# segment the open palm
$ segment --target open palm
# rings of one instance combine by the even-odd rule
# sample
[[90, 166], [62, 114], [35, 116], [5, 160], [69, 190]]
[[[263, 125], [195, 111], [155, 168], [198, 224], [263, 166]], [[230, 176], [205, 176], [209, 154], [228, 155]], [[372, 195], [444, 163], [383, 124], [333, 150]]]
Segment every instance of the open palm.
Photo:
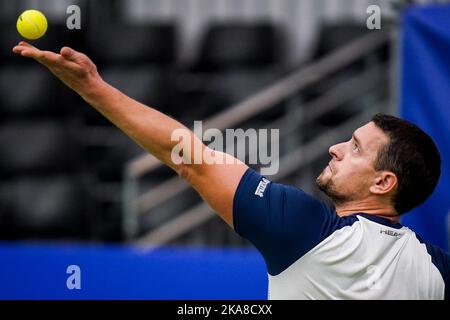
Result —
[[84, 54], [76, 51], [68, 47], [63, 47], [59, 53], [48, 51], [44, 51], [37, 48], [22, 40], [18, 45], [13, 48], [13, 52], [20, 55], [34, 59], [46, 67], [57, 77], [68, 86], [77, 92], [80, 93], [88, 91], [93, 81], [101, 79], [97, 71], [95, 64]]

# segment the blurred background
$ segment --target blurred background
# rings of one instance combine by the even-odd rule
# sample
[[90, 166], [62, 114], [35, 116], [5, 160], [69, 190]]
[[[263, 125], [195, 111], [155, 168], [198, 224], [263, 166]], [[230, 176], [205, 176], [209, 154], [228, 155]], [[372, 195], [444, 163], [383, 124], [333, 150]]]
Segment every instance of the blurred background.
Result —
[[[0, 291], [0, 298], [48, 298], [87, 297], [82, 295], [69, 296], [67, 291], [35, 291], [50, 278], [24, 279], [18, 286], [19, 270], [32, 263], [44, 274], [51, 275], [55, 267], [79, 259], [92, 271], [90, 279], [110, 265], [101, 258], [107, 251], [113, 264], [126, 265], [125, 272], [135, 280], [122, 285], [122, 294], [115, 294], [104, 277], [103, 290], [97, 286], [94, 297], [133, 298], [265, 298], [267, 288], [263, 261], [248, 242], [238, 236], [207, 207], [193, 190], [170, 170], [146, 153], [37, 63], [12, 54], [11, 49], [21, 39], [15, 27], [17, 17], [26, 9], [38, 9], [48, 17], [49, 29], [43, 38], [32, 43], [42, 49], [57, 51], [65, 45], [87, 54], [96, 64], [104, 79], [135, 99], [170, 115], [191, 128], [195, 120], [203, 120], [205, 128], [280, 128], [280, 172], [269, 179], [297, 186], [327, 202], [315, 185], [315, 179], [329, 160], [328, 146], [349, 138], [354, 129], [366, 122], [378, 111], [398, 115], [417, 123], [435, 139], [443, 155], [443, 176], [436, 192], [430, 200], [402, 221], [432, 243], [448, 248], [448, 227], [450, 175], [448, 171], [450, 122], [448, 111], [450, 68], [446, 58], [450, 52], [450, 10], [448, 1], [354, 0], [16, 0], [1, 0], [0, 5], [0, 211], [0, 260], [9, 261], [0, 278], [6, 281], [12, 272], [16, 274]], [[157, 288], [151, 291], [140, 282], [153, 267], [151, 286], [162, 273], [174, 281], [173, 272], [181, 265], [184, 272], [177, 276], [185, 282], [178, 291], [163, 291], [168, 284], [159, 278]], [[81, 30], [70, 30], [66, 28], [67, 7], [74, 4], [81, 8]], [[365, 22], [374, 13], [366, 11], [371, 4], [381, 8], [381, 29], [370, 30]], [[197, 284], [196, 294], [185, 290], [189, 283]], [[198, 276], [208, 278], [198, 286]], [[40, 258], [29, 258], [37, 251]], [[233, 270], [227, 277], [223, 270]]]

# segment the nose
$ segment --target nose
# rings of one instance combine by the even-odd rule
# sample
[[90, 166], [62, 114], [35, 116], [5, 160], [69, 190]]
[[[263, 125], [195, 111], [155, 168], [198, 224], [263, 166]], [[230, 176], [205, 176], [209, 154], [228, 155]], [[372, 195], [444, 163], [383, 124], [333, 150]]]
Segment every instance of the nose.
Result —
[[329, 148], [329, 153], [331, 157], [337, 159], [337, 160], [341, 160], [342, 158], [342, 147], [341, 149], [342, 143], [334, 145]]

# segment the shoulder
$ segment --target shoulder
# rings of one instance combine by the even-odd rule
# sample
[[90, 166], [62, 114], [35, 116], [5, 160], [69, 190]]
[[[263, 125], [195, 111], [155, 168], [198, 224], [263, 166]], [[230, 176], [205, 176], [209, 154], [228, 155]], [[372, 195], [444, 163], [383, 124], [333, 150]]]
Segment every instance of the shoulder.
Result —
[[235, 195], [233, 213], [234, 228], [236, 232], [253, 243], [262, 254], [266, 262], [270, 275], [278, 274], [317, 245], [335, 231], [356, 221], [355, 217], [343, 219], [338, 217], [334, 209], [323, 202], [296, 187], [273, 182], [249, 168], [242, 178]]
[[422, 242], [426, 247], [428, 253], [431, 257], [432, 262], [436, 267], [439, 271], [444, 281], [445, 285], [445, 299], [448, 300], [450, 299], [450, 253], [437, 246], [423, 241], [420, 237], [416, 235], [420, 242]]

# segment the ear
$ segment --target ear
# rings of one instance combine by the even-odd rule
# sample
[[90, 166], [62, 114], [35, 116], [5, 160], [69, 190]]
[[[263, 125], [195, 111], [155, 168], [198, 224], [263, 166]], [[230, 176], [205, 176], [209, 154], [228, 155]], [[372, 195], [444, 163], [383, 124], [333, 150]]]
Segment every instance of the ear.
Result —
[[381, 171], [376, 177], [374, 183], [369, 189], [371, 193], [378, 194], [380, 195], [390, 193], [397, 186], [398, 182], [396, 175], [394, 173], [387, 171]]

